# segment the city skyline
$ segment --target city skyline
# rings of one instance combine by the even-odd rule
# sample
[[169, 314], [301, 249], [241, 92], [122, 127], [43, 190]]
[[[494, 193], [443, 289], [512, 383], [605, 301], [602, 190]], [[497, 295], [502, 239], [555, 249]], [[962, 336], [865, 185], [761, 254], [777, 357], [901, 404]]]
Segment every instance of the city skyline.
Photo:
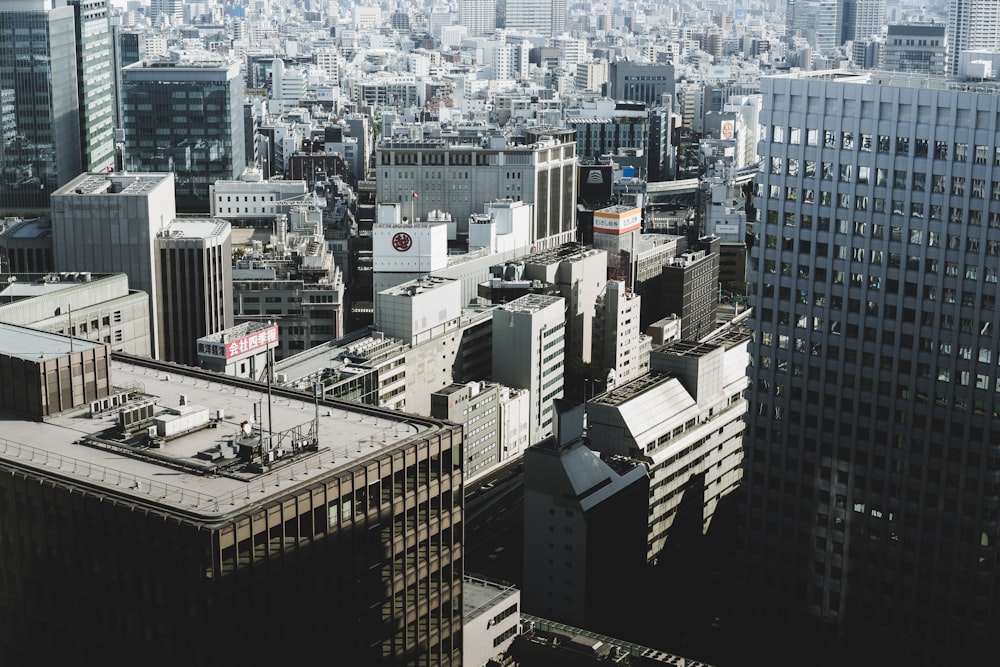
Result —
[[[240, 616], [294, 618], [297, 629], [332, 637], [353, 664], [557, 665], [565, 649], [619, 664], [666, 664], [687, 651], [689, 664], [989, 664], [998, 646], [1000, 457], [997, 288], [1000, 262], [1000, 15], [986, 0], [749, 0], [733, 4], [471, 0], [433, 2], [8, 0], [0, 6], [0, 413], [10, 428], [0, 442], [0, 616], [0, 661], [75, 655], [93, 649], [102, 625], [125, 638], [112, 649], [154, 661], [289, 658], [284, 641], [247, 643]], [[78, 589], [94, 602], [61, 643], [39, 646], [43, 618], [65, 625], [82, 609], [70, 594]]]

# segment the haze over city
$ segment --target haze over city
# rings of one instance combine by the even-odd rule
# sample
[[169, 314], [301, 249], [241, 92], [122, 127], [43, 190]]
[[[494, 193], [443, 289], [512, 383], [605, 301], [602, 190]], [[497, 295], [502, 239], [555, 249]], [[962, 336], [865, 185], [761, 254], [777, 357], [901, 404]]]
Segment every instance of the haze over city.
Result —
[[1000, 4], [994, 0], [747, 0], [581, 3], [552, 0], [362, 1], [0, 0], [0, 664], [103, 660], [111, 664], [310, 664], [517, 667], [564, 665], [993, 665], [1000, 646], [1000, 318]]

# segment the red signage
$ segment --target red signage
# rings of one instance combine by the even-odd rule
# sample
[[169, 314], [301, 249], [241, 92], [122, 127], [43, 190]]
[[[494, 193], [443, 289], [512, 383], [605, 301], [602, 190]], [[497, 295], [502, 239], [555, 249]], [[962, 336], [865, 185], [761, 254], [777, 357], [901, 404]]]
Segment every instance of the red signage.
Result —
[[399, 252], [405, 252], [411, 248], [413, 244], [412, 236], [404, 232], [399, 232], [392, 237], [391, 244], [394, 249]]
[[272, 325], [264, 329], [224, 343], [200, 339], [197, 344], [197, 350], [200, 355], [221, 358], [230, 359], [271, 347], [278, 342], [278, 325]]

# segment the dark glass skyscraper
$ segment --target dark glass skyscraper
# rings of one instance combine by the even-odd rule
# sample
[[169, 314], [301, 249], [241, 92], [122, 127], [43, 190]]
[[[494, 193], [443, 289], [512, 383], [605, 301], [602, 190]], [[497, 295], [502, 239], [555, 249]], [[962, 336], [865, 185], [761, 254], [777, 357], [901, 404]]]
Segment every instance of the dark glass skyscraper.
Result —
[[114, 58], [108, 0], [69, 0], [75, 11], [75, 21], [77, 48], [77, 70], [79, 98], [82, 164], [83, 171], [95, 171], [114, 166], [114, 129], [116, 97], [115, 92]]
[[74, 7], [50, 8], [50, 3], [26, 0], [22, 2], [0, 4], [0, 108], [2, 112], [3, 137], [0, 143], [0, 211], [15, 213], [47, 208], [51, 192], [81, 172], [80, 124]]
[[205, 53], [206, 60], [176, 59], [133, 63], [122, 70], [124, 125], [126, 137], [125, 167], [128, 171], [173, 172], [176, 177], [176, 201], [178, 212], [206, 213], [210, 211], [209, 188], [218, 180], [237, 180], [246, 166], [244, 129], [243, 82], [238, 63], [224, 61]]
[[[806, 634], [790, 630], [814, 626], [852, 654], [839, 664], [995, 664], [1000, 634], [1000, 341], [1000, 86], [894, 74], [827, 71], [762, 79], [762, 171], [758, 177], [759, 234], [752, 250], [751, 278], [756, 296], [745, 476], [744, 538], [746, 597], [762, 632], [780, 628], [782, 646]], [[826, 651], [812, 644], [806, 662], [814, 665]]]

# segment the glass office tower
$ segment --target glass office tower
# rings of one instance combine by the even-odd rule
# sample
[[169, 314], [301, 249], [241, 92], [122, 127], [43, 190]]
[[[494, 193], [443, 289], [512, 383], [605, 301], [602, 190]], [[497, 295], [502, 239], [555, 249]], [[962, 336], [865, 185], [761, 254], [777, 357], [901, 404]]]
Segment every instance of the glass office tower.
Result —
[[74, 9], [69, 7], [48, 8], [50, 3], [26, 1], [11, 5], [0, 5], [0, 112], [3, 135], [0, 145], [0, 212], [13, 214], [47, 208], [50, 194], [81, 171], [79, 106]]
[[130, 171], [153, 172], [173, 172], [176, 177], [177, 212], [206, 213], [210, 212], [209, 189], [217, 180], [237, 180], [246, 166], [244, 136], [243, 82], [238, 63], [225, 61], [204, 53], [204, 60], [188, 59], [137, 62], [122, 69], [124, 124], [126, 139], [125, 170]]
[[84, 171], [95, 171], [114, 166], [114, 129], [116, 97], [115, 91], [114, 56], [110, 23], [110, 9], [108, 0], [69, 0], [75, 9], [78, 79], [82, 164]]
[[[1000, 86], [897, 74], [828, 71], [764, 78], [758, 202], [761, 218], [751, 256], [755, 302], [751, 379], [752, 404], [745, 461], [744, 574], [748, 604], [763, 633], [782, 630], [782, 645], [802, 640], [801, 628], [813, 628], [865, 664], [993, 664], [1000, 641], [1000, 387], [1000, 310]], [[810, 661], [826, 653], [813, 643]]]

